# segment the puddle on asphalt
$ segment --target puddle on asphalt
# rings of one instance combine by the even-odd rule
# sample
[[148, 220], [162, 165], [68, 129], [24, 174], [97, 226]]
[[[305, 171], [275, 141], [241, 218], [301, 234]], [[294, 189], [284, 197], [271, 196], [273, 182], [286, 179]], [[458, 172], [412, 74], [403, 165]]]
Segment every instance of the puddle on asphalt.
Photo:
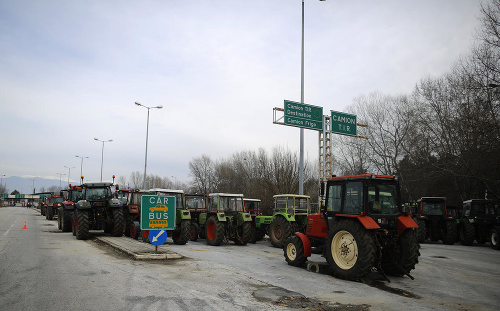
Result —
[[262, 302], [269, 302], [276, 306], [286, 308], [292, 309], [315, 310], [321, 310], [328, 311], [326, 310], [345, 311], [362, 311], [369, 310], [370, 306], [365, 304], [360, 305], [333, 303], [312, 298], [306, 297], [299, 293], [287, 290], [280, 287], [262, 285], [258, 290], [253, 292], [253, 297]]

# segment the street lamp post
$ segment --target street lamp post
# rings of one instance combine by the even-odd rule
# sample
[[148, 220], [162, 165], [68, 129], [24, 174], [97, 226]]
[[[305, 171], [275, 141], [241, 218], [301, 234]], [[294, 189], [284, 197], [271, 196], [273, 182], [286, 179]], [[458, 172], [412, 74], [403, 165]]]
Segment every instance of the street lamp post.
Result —
[[57, 174], [60, 176], [60, 188], [62, 188], [61, 181], [62, 176], [66, 174], [56, 173]]
[[3, 177], [7, 175], [4, 174], [2, 175], [0, 175], [0, 185], [4, 186], [3, 185]]
[[112, 139], [105, 141], [97, 139], [99, 138], [94, 138], [94, 140], [102, 142], [102, 150], [101, 167], [101, 183], [102, 181], [103, 162], [103, 158], [104, 144], [106, 142], [110, 142], [114, 141]]
[[[304, 159], [304, 129], [300, 127], [300, 141], [299, 164], [299, 194], [303, 196], [303, 181]], [[304, 104], [304, 0], [302, 0], [302, 29], [301, 52], [301, 103]], [[318, 0], [321, 1], [326, 1], [324, 0]]]
[[70, 174], [71, 168], [76, 168], [74, 167], [63, 166], [66, 168], [68, 168], [68, 185], [69, 187]]
[[149, 122], [149, 110], [153, 108], [160, 109], [161, 109], [164, 107], [160, 105], [160, 106], [151, 107], [145, 106], [137, 102], [134, 103], [138, 106], [141, 106], [147, 109], [148, 110], [147, 117], [147, 125], [146, 140], [145, 159], [144, 177], [143, 184], [143, 189], [146, 189], [146, 181], [147, 163], [147, 158], [148, 140]]
[[81, 158], [81, 172], [80, 176], [83, 177], [83, 162], [84, 158], [90, 158], [88, 157], [87, 157], [76, 155], [76, 157]]

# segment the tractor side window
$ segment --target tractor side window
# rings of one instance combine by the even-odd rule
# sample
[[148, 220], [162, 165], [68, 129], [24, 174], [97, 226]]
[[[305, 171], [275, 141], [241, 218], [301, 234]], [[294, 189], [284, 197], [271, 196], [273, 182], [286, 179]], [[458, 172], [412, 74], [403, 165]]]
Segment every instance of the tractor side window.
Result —
[[328, 200], [327, 211], [338, 212], [340, 212], [341, 208], [341, 203], [342, 185], [331, 185], [328, 190]]
[[346, 185], [346, 192], [344, 206], [344, 213], [351, 214], [356, 214], [363, 211], [363, 186], [362, 182], [348, 182]]
[[286, 210], [287, 198], [285, 197], [277, 197], [275, 203], [275, 212], [285, 212]]

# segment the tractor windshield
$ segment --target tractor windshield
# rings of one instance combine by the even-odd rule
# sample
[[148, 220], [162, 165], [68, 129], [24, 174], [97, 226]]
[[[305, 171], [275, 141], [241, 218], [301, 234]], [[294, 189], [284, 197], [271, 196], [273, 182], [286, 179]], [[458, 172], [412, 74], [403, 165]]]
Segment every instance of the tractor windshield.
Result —
[[63, 202], [63, 198], [61, 197], [56, 197], [51, 199], [52, 203], [61, 203]]
[[443, 215], [445, 210], [445, 202], [443, 201], [423, 201], [422, 204], [422, 210], [425, 215]]
[[488, 202], [473, 202], [471, 208], [471, 214], [474, 216], [478, 216], [495, 215], [495, 210], [493, 204]]
[[310, 209], [310, 199], [307, 197], [284, 196], [282, 197], [275, 197], [275, 213], [278, 212], [286, 213], [290, 215], [303, 214], [307, 214]]
[[186, 200], [186, 208], [189, 209], [204, 209], [205, 207], [205, 201], [203, 197], [186, 197], [185, 202]]
[[111, 191], [109, 187], [104, 187], [106, 188], [88, 188], [86, 189], [86, 193], [85, 195], [87, 200], [92, 201], [102, 201], [106, 200], [111, 199]]
[[369, 214], [376, 214], [391, 215], [399, 213], [398, 204], [398, 193], [396, 184], [372, 184], [368, 186], [368, 192]]
[[219, 205], [218, 210], [227, 212], [230, 211], [242, 212], [243, 210], [243, 203], [242, 198], [238, 197], [219, 197]]
[[72, 202], [76, 202], [80, 200], [81, 200], [82, 196], [82, 190], [73, 190], [69, 192], [69, 200]]

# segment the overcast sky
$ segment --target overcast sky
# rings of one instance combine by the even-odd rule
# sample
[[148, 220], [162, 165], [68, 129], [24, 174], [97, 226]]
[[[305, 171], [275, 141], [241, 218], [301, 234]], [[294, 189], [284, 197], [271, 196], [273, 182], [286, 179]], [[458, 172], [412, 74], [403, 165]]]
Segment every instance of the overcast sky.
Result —
[[[64, 166], [73, 167], [70, 178], [75, 181], [80, 174], [81, 159], [74, 156], [89, 156], [83, 163], [83, 174], [87, 181], [100, 179], [102, 144], [93, 139], [114, 140], [104, 146], [103, 180], [110, 180], [112, 175], [129, 177], [132, 171], [144, 171], [147, 109], [134, 105], [135, 101], [147, 106], [164, 106], [150, 111], [148, 158], [148, 173], [184, 182], [189, 181], [189, 161], [204, 154], [215, 160], [228, 157], [236, 152], [265, 148], [270, 153], [275, 146], [283, 146], [295, 152], [299, 151], [299, 128], [273, 124], [273, 107], [283, 107], [283, 100], [300, 101], [301, 0], [213, 0], [87, 1], [0, 0], [0, 175], [54, 177], [69, 173]], [[345, 111], [356, 97], [376, 91], [386, 94], [409, 94], [421, 78], [439, 76], [447, 72], [460, 56], [468, 53], [479, 25], [481, 0], [351, 0], [305, 0], [305, 103], [322, 107], [326, 115], [330, 110]], [[305, 129], [305, 160], [318, 161], [318, 133]]]

